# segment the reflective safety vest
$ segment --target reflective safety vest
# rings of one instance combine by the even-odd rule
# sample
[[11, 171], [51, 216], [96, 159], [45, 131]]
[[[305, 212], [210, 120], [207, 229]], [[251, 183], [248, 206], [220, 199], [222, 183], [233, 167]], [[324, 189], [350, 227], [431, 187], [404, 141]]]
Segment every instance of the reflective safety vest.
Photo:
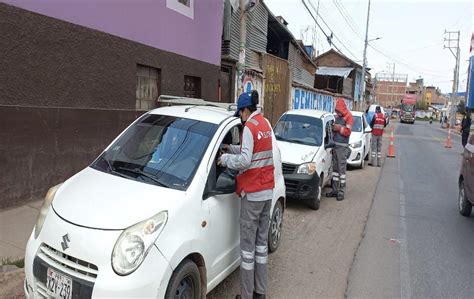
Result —
[[250, 167], [239, 175], [237, 177], [237, 185], [236, 192], [240, 197], [242, 192], [249, 193], [257, 192], [274, 188], [274, 170], [272, 144], [272, 133], [270, 125], [260, 113], [245, 122], [245, 126], [251, 130], [254, 144]]
[[372, 134], [375, 136], [382, 136], [384, 131], [385, 125], [386, 124], [384, 115], [382, 113], [378, 113], [374, 115], [375, 119], [374, 124], [372, 131]]

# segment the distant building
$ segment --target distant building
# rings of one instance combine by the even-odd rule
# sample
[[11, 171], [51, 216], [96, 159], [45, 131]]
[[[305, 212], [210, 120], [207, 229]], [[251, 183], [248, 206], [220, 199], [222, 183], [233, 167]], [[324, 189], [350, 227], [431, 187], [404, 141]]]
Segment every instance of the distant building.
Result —
[[[315, 78], [315, 88], [325, 90], [336, 94], [348, 99], [351, 109], [358, 110], [360, 109], [363, 98], [360, 93], [362, 89], [362, 66], [340, 53], [331, 48], [330, 50], [316, 57], [315, 61], [318, 67]], [[370, 74], [367, 72], [365, 77], [366, 83], [370, 88]]]
[[395, 107], [399, 107], [401, 101], [407, 90], [407, 81], [408, 75], [404, 74], [377, 73], [375, 77], [375, 98], [376, 102], [384, 107], [390, 108]]

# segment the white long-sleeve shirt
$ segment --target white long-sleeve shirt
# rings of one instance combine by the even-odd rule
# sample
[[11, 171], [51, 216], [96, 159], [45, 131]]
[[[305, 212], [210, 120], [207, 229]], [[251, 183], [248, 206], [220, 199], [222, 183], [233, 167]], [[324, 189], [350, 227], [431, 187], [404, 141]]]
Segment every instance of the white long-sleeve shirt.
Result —
[[[222, 165], [231, 169], [239, 170], [239, 173], [243, 173], [247, 169], [250, 167], [253, 153], [254, 143], [253, 137], [251, 132], [249, 128], [244, 126], [242, 135], [241, 146], [237, 145], [230, 145], [229, 149], [229, 153], [223, 154], [221, 157], [221, 161]], [[246, 195], [249, 201], [262, 201], [271, 200], [273, 197], [273, 189], [270, 189], [257, 192], [245, 193], [243, 190], [241, 196], [242, 197]], [[257, 110], [250, 115], [247, 121], [252, 118], [260, 112]]]

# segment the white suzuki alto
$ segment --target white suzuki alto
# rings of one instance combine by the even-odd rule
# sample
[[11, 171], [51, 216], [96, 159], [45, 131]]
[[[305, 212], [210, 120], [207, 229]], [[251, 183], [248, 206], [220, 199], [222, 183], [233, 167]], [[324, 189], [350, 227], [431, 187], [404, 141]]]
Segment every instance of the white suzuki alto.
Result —
[[[239, 231], [240, 200], [235, 193], [235, 173], [217, 166], [216, 161], [223, 143], [239, 144], [241, 122], [227, 109], [194, 105], [159, 108], [144, 114], [118, 136], [92, 164], [63, 183], [50, 189], [45, 198], [37, 223], [27, 244], [25, 260], [25, 293], [28, 298], [117, 298], [121, 297], [140, 298], [202, 298], [238, 267], [240, 262]], [[274, 141], [275, 186], [269, 235], [269, 252], [276, 251], [280, 242], [285, 201], [285, 190], [279, 150]]]
[[365, 165], [365, 161], [369, 160], [371, 152], [371, 132], [372, 130], [369, 125], [363, 112], [359, 112], [353, 111], [352, 114], [354, 123], [352, 129], [349, 141], [349, 147], [351, 151], [349, 158], [347, 160], [347, 164], [351, 166], [357, 167], [362, 169]]
[[316, 210], [319, 209], [322, 192], [322, 188], [326, 185], [330, 184], [332, 176], [332, 153], [331, 148], [335, 146], [332, 137], [332, 126], [334, 122], [334, 116], [330, 113], [322, 111], [309, 109], [294, 109], [283, 114], [275, 126], [274, 132], [282, 155], [283, 171], [287, 194], [288, 198], [293, 198], [308, 201], [311, 208]]

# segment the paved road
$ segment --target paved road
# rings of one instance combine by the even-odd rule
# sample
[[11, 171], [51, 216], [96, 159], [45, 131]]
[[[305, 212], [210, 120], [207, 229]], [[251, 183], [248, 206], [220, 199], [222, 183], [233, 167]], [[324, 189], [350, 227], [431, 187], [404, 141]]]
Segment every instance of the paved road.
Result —
[[[284, 219], [284, 228], [282, 244], [276, 252], [270, 255], [269, 263], [268, 292], [269, 298], [343, 298], [347, 287], [347, 281], [356, 251], [359, 245], [373, 199], [377, 182], [381, 169], [367, 166], [364, 170], [355, 169], [348, 172], [348, 186], [346, 194], [346, 200], [338, 202], [334, 199], [323, 198], [320, 210], [316, 211], [309, 209], [306, 205], [293, 201], [288, 201]], [[239, 274], [237, 270], [209, 294], [208, 298], [234, 298], [239, 292]]]
[[386, 161], [366, 228], [364, 238], [359, 249], [349, 279], [347, 297], [373, 298], [474, 298], [473, 284], [474, 278], [474, 215], [470, 218], [461, 217], [457, 209], [457, 180], [460, 168], [462, 147], [459, 135], [453, 133], [453, 149], [444, 148], [447, 133], [434, 123], [418, 122], [414, 125], [396, 124], [395, 145], [397, 158]]

